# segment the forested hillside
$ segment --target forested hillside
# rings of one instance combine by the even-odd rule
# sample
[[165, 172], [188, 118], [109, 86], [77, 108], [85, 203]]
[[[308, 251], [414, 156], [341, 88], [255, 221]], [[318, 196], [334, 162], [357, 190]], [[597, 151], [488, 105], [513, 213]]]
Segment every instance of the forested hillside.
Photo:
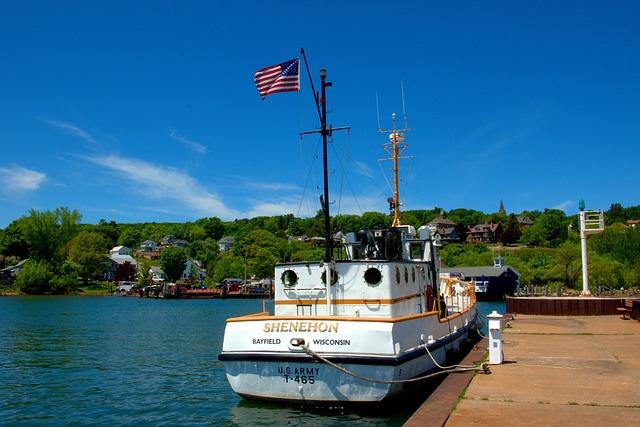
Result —
[[[123, 224], [102, 220], [97, 224], [82, 224], [80, 211], [59, 208], [52, 211], [30, 211], [28, 215], [17, 219], [0, 232], [0, 267], [13, 265], [21, 260], [30, 259], [15, 284], [26, 292], [40, 293], [44, 292], [61, 293], [70, 292], [78, 286], [78, 278], [85, 283], [100, 278], [106, 255], [111, 247], [122, 245], [136, 250], [144, 240], [160, 241], [164, 236], [171, 235], [188, 242], [183, 256], [200, 261], [207, 269], [207, 284], [213, 284], [227, 277], [242, 277], [246, 274], [261, 277], [271, 277], [274, 264], [284, 261], [317, 260], [322, 258], [323, 248], [315, 246], [312, 241], [300, 241], [299, 236], [313, 237], [322, 235], [322, 219], [320, 214], [310, 218], [299, 218], [289, 215], [223, 221], [214, 217], [183, 223], [157, 223]], [[415, 210], [403, 212], [402, 222], [418, 228], [437, 218], [445, 218], [465, 229], [479, 223], [488, 222], [502, 224], [498, 244], [446, 243], [441, 252], [443, 264], [447, 266], [491, 265], [493, 256], [501, 254], [522, 274], [522, 284], [560, 284], [570, 287], [576, 286], [581, 278], [577, 215], [567, 216], [561, 210], [530, 211], [514, 214], [489, 214], [469, 209], [435, 210]], [[604, 215], [607, 227], [604, 233], [589, 237], [590, 261], [590, 281], [594, 286], [621, 287], [640, 287], [640, 228], [627, 226], [627, 221], [640, 218], [640, 206], [626, 208], [613, 203]], [[332, 219], [332, 230], [346, 232], [388, 225], [391, 217], [379, 212], [366, 212], [361, 215], [339, 215]], [[226, 236], [233, 236], [233, 249], [225, 254], [219, 251], [217, 241]], [[525, 227], [518, 225], [517, 216], [528, 217], [533, 222]], [[140, 259], [141, 266], [148, 269], [149, 261]]]

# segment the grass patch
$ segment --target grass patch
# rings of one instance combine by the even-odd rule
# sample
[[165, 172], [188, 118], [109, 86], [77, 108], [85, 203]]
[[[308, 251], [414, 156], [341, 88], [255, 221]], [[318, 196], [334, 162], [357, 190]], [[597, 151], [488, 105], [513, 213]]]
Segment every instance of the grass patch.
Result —
[[109, 295], [113, 293], [115, 286], [113, 283], [101, 282], [95, 282], [84, 286], [79, 287], [75, 293], [79, 295]]

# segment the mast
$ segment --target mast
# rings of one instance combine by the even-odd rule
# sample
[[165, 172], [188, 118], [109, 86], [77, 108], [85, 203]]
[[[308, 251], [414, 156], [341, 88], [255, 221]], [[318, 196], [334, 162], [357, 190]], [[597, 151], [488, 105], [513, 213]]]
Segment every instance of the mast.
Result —
[[[329, 196], [328, 173], [328, 155], [327, 151], [328, 137], [332, 135], [333, 131], [344, 130], [349, 130], [350, 126], [343, 126], [335, 128], [327, 126], [326, 91], [326, 87], [332, 87], [332, 82], [326, 82], [327, 72], [324, 68], [320, 70], [321, 88], [320, 97], [315, 91], [304, 48], [300, 50], [303, 57], [310, 83], [312, 87], [316, 109], [317, 109], [321, 124], [320, 130], [306, 131], [299, 134], [304, 135], [314, 133], [318, 133], [322, 134], [323, 148], [323, 194], [320, 198], [320, 202], [323, 213], [325, 248], [324, 262], [330, 262], [332, 259], [332, 240], [330, 224]], [[330, 275], [328, 275], [327, 283], [330, 283]]]
[[[328, 184], [328, 164], [327, 141], [327, 137], [328, 133], [326, 120], [327, 116], [326, 105], [326, 87], [332, 86], [332, 82], [326, 82], [326, 77], [327, 73], [326, 69], [320, 69], [321, 89], [321, 132], [323, 144], [323, 176], [324, 180], [323, 185], [324, 189], [323, 193], [324, 195], [321, 201], [324, 217], [325, 251], [324, 261], [327, 262], [331, 261], [332, 257], [332, 239], [330, 229], [329, 195]], [[327, 276], [327, 283], [329, 283], [331, 278]]]
[[389, 198], [390, 210], [393, 210], [393, 219], [392, 226], [396, 227], [401, 225], [400, 214], [400, 206], [399, 179], [398, 173], [399, 171], [399, 159], [408, 146], [405, 142], [404, 132], [408, 131], [408, 128], [400, 129], [396, 129], [396, 114], [392, 113], [393, 129], [391, 131], [380, 129], [380, 132], [389, 133], [389, 142], [383, 145], [383, 149], [391, 155], [391, 157], [383, 160], [392, 160], [393, 164], [393, 172], [394, 180], [393, 193], [393, 198]]

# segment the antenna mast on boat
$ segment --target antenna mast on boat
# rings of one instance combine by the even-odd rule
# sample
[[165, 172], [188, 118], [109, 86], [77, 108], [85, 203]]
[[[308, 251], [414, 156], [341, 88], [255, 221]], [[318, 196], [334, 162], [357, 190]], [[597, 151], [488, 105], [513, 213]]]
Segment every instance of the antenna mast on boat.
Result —
[[[328, 156], [327, 149], [328, 137], [336, 130], [347, 130], [351, 128], [347, 126], [333, 128], [327, 125], [326, 94], [326, 88], [332, 86], [332, 83], [326, 81], [327, 69], [320, 69], [321, 89], [320, 95], [318, 95], [315, 89], [304, 50], [302, 47], [301, 52], [303, 57], [312, 89], [316, 106], [321, 124], [320, 130], [307, 131], [299, 133], [302, 135], [316, 133], [322, 134], [323, 148], [323, 196], [320, 197], [320, 201], [323, 212], [324, 221], [325, 254], [324, 261], [328, 262], [332, 260], [332, 238], [330, 224], [329, 198], [328, 181]], [[330, 275], [327, 275], [327, 283], [331, 283]]]
[[[378, 129], [380, 132], [389, 134], [389, 142], [384, 144], [382, 146], [385, 151], [389, 153], [391, 157], [382, 160], [392, 160], [393, 164], [394, 185], [393, 189], [394, 193], [393, 197], [388, 199], [390, 210], [393, 210], [393, 219], [392, 226], [396, 227], [401, 225], [400, 216], [400, 210], [399, 179], [398, 173], [399, 169], [398, 164], [402, 153], [407, 149], [408, 145], [405, 141], [404, 133], [410, 130], [410, 129], [406, 127], [401, 129], [396, 129], [396, 114], [392, 113], [393, 130]], [[406, 121], [406, 113], [405, 115], [405, 123]], [[404, 92], [403, 94], [403, 101], [404, 99]]]

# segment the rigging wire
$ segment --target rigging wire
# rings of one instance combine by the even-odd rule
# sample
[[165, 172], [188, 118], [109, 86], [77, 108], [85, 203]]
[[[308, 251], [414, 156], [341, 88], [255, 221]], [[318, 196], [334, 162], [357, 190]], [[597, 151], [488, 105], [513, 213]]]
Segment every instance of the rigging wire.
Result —
[[[306, 194], [309, 187], [309, 183], [314, 175], [312, 174], [314, 170], [315, 161], [317, 158], [320, 145], [319, 140], [316, 140], [315, 148], [315, 152], [313, 158], [309, 163], [307, 176], [305, 182], [303, 193], [301, 196], [296, 215], [296, 217], [300, 217], [300, 212], [302, 208], [302, 205], [306, 199]], [[302, 137], [300, 145], [299, 143], [301, 161], [300, 164], [304, 164], [303, 157], [303, 149]], [[308, 211], [311, 211], [311, 206], [307, 206]], [[317, 183], [313, 186], [317, 188]]]
[[[339, 156], [336, 155], [336, 159], [337, 159], [340, 166], [345, 172], [345, 179], [351, 191], [352, 195], [360, 213], [361, 215], [363, 211], [361, 207], [357, 196], [352, 185], [351, 186], [351, 182], [348, 178], [348, 174], [347, 176], [346, 171], [347, 170], [345, 166], [342, 162]], [[335, 151], [335, 149], [332, 145], [331, 149]]]

